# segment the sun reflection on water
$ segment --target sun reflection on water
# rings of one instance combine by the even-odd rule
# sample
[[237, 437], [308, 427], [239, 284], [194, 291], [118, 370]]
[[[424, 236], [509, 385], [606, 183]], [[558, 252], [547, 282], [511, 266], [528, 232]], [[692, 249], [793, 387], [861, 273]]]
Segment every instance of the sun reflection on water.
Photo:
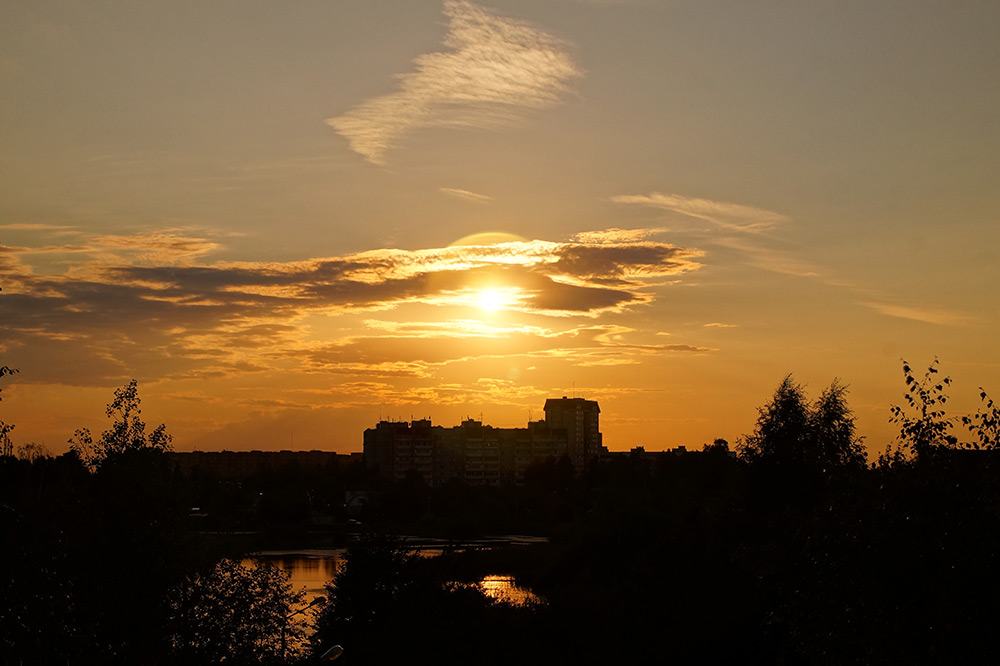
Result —
[[529, 590], [517, 585], [513, 576], [505, 575], [487, 575], [477, 585], [484, 594], [494, 600], [515, 605], [523, 605], [540, 603], [540, 598]]

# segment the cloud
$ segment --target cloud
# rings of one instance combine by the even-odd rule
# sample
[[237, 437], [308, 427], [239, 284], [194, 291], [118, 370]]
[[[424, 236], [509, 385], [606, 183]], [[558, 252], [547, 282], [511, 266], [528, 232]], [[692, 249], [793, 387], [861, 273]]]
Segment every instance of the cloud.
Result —
[[492, 201], [492, 197], [461, 189], [454, 188], [440, 187], [439, 191], [453, 197], [477, 203], [487, 203]]
[[655, 228], [627, 229], [612, 228], [605, 230], [582, 232], [578, 233], [573, 236], [573, 240], [583, 243], [592, 244], [619, 243], [625, 243], [641, 241], [657, 234], [662, 233], [665, 229]]
[[372, 163], [384, 165], [386, 153], [407, 133], [424, 127], [467, 127], [493, 129], [517, 124], [527, 110], [539, 110], [557, 105], [572, 79], [581, 75], [562, 42], [524, 22], [505, 18], [465, 0], [445, 0], [444, 12], [449, 18], [448, 32], [445, 38], [446, 51], [425, 54], [415, 59], [415, 71], [402, 75], [396, 92], [368, 100], [345, 113], [325, 121], [348, 140], [351, 148]]
[[646, 0], [570, 0], [573, 2], [598, 6], [606, 6], [610, 7], [615, 6], [622, 6], [640, 4]]
[[[571, 321], [627, 311], [654, 302], [653, 286], [699, 268], [700, 252], [654, 241], [611, 242], [617, 234], [595, 232], [599, 243], [534, 240], [411, 250], [384, 249], [292, 262], [203, 262], [216, 243], [193, 235], [164, 232], [83, 238], [73, 263], [61, 274], [35, 272], [54, 265], [46, 251], [67, 253], [68, 248], [0, 248], [0, 336], [8, 347], [32, 348], [42, 355], [30, 380], [87, 383], [86, 358], [107, 359], [92, 381], [106, 384], [113, 373], [140, 367], [145, 377], [227, 376], [291, 361], [312, 369], [358, 375], [427, 377], [436, 364], [483, 355], [577, 349], [579, 339], [608, 353], [623, 355], [695, 350], [679, 346], [635, 346], [607, 338], [605, 328], [571, 328], [552, 333], [514, 323], [514, 313]], [[325, 346], [317, 344], [306, 321], [309, 317], [348, 317], [367, 312], [393, 313], [370, 321], [364, 343], [343, 339]], [[424, 326], [416, 336], [402, 322], [430, 308], [443, 323], [436, 331]], [[68, 380], [57, 366], [44, 368], [44, 355], [80, 357]], [[506, 330], [471, 322], [488, 318], [486, 306], [507, 318]], [[506, 338], [522, 346], [503, 347]]]
[[301, 361], [304, 367], [316, 372], [355, 375], [426, 378], [438, 375], [445, 367], [457, 364], [483, 363], [501, 358], [507, 364], [528, 366], [535, 359], [552, 359], [579, 366], [636, 364], [647, 357], [680, 353], [707, 353], [715, 351], [709, 348], [682, 344], [643, 344], [629, 341], [637, 332], [631, 328], [615, 325], [587, 325], [564, 328], [544, 328], [532, 326], [493, 326], [464, 320], [460, 321], [398, 323], [392, 322], [368, 322], [370, 332], [299, 350], [288, 350], [288, 355]]
[[886, 316], [939, 325], [950, 326], [963, 324], [969, 322], [969, 316], [963, 313], [945, 310], [922, 308], [875, 302], [866, 302], [862, 304]]
[[[833, 282], [822, 268], [811, 262], [798, 257], [793, 253], [772, 246], [777, 242], [773, 235], [762, 233], [790, 223], [792, 219], [779, 213], [747, 205], [717, 201], [681, 195], [655, 192], [646, 195], [624, 195], [612, 197], [611, 202], [642, 205], [709, 222], [724, 232], [737, 232], [721, 234], [713, 239], [714, 244], [740, 251], [751, 265], [772, 272], [801, 277], [817, 278], [829, 283]], [[661, 230], [635, 230], [640, 231], [657, 232]], [[625, 233], [629, 231], [611, 230]]]
[[[968, 315], [953, 311], [906, 306], [886, 302], [871, 290], [860, 287], [851, 280], [836, 278], [822, 267], [787, 250], [773, 247], [776, 241], [771, 234], [760, 234], [790, 222], [790, 218], [781, 214], [750, 206], [672, 194], [654, 192], [647, 195], [624, 195], [612, 197], [611, 202], [643, 205], [707, 221], [731, 233], [714, 239], [714, 244], [740, 251], [748, 264], [774, 273], [817, 280], [825, 284], [852, 292], [858, 296], [862, 305], [886, 316], [944, 326], [960, 325], [969, 321]], [[606, 233], [609, 237], [639, 241], [646, 230], [629, 230], [612, 229], [602, 232], [577, 234], [576, 239], [593, 243], [601, 243]], [[704, 326], [719, 328], [732, 326], [715, 322]], [[634, 260], [629, 264], [632, 270], [642, 265]]]
[[128, 236], [116, 235], [107, 235], [95, 237], [93, 241], [100, 249], [111, 252], [126, 253], [134, 256], [136, 261], [153, 264], [178, 263], [207, 254], [218, 248], [218, 243], [201, 238], [182, 235], [171, 232], [137, 234]]
[[219, 248], [219, 243], [202, 237], [191, 235], [193, 231], [172, 229], [126, 235], [89, 235], [72, 227], [49, 225], [7, 225], [11, 229], [41, 232], [42, 236], [56, 237], [72, 236], [79, 241], [74, 244], [54, 244], [34, 246], [0, 246], [0, 252], [23, 256], [23, 260], [44, 258], [48, 263], [65, 264], [79, 276], [93, 272], [96, 267], [107, 265], [136, 264], [168, 266], [181, 264], [210, 253]]
[[[770, 272], [799, 277], [819, 279], [824, 283], [836, 286], [849, 287], [850, 283], [831, 277], [824, 268], [811, 261], [802, 258], [790, 251], [769, 246], [761, 243], [759, 237], [748, 237], [728, 236], [730, 237], [716, 239], [715, 244], [739, 251], [744, 255], [748, 264]], [[773, 240], [769, 239], [773, 245]]]
[[459, 306], [469, 306], [471, 297], [485, 289], [508, 289], [514, 296], [508, 309], [543, 313], [592, 315], [648, 302], [644, 281], [697, 269], [700, 252], [653, 242], [590, 245], [576, 242], [561, 243], [537, 240], [479, 246], [469, 245], [417, 250], [381, 249], [345, 256], [284, 263], [219, 262], [211, 265], [157, 266], [128, 265], [92, 268], [93, 280], [145, 289], [141, 298], [163, 302], [194, 303], [301, 310], [322, 309], [326, 311], [377, 310], [394, 307], [404, 302]]
[[9, 224], [0, 225], [0, 229], [9, 230], [31, 230], [35, 231], [42, 230], [64, 230], [72, 228], [64, 225], [55, 225], [35, 223], [11, 223]]
[[617, 203], [644, 205], [707, 221], [728, 230], [752, 233], [768, 230], [790, 221], [788, 217], [778, 213], [746, 205], [715, 201], [676, 194], [666, 194], [654, 192], [647, 195], [624, 195], [612, 197], [611, 201]]

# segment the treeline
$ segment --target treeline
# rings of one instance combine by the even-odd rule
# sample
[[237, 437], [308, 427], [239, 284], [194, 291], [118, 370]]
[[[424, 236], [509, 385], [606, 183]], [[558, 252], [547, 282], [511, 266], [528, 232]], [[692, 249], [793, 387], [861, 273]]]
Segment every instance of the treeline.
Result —
[[[108, 408], [112, 426], [99, 438], [78, 432], [72, 452], [61, 457], [0, 458], [0, 518], [6, 546], [0, 553], [0, 663], [311, 663], [335, 644], [345, 648], [340, 663], [714, 663], [801, 664], [995, 663], [1000, 657], [996, 628], [1000, 590], [1000, 462], [997, 409], [984, 390], [978, 413], [950, 418], [944, 409], [950, 385], [935, 363], [920, 377], [904, 364], [905, 401], [891, 410], [901, 434], [873, 461], [867, 461], [842, 384], [835, 382], [813, 400], [788, 376], [761, 410], [753, 430], [731, 447], [721, 439], [694, 453], [619, 455], [575, 476], [567, 461], [549, 460], [530, 469], [523, 488], [426, 487], [415, 477], [396, 483], [381, 482], [359, 467], [324, 470], [282, 469], [238, 481], [179, 475], [166, 464], [169, 441], [164, 430], [145, 431], [133, 385], [121, 388]], [[307, 609], [280, 571], [240, 565], [243, 545], [204, 534], [255, 526], [270, 538], [299, 538], [309, 531], [281, 529], [282, 515], [302, 527], [316, 511], [334, 515], [336, 523], [320, 539], [359, 533], [323, 603]], [[437, 558], [419, 558], [391, 532], [464, 537], [519, 530], [549, 535], [548, 543], [488, 550], [450, 549]], [[543, 601], [520, 606], [488, 598], [474, 583], [488, 573], [509, 573]], [[348, 519], [337, 493], [362, 487], [379, 499]], [[317, 631], [301, 650], [302, 617], [316, 611]], [[215, 522], [189, 515], [196, 505]]]

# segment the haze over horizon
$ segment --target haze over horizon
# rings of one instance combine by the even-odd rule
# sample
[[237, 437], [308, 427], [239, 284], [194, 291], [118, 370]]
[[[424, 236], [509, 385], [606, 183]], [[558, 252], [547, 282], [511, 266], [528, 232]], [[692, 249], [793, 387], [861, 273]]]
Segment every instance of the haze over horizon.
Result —
[[693, 447], [750, 432], [762, 406], [788, 372], [815, 398], [835, 377], [844, 382], [870, 452], [893, 440], [888, 408], [903, 401], [902, 357], [920, 372], [937, 356], [952, 383], [950, 415], [977, 409], [979, 388], [1000, 396], [1000, 357], [996, 349], [1000, 187], [1000, 6], [995, 3], [662, 2], [655, 0], [348, 0], [320, 3], [41, 1], [5, 6], [0, 33], [0, 363], [21, 371], [2, 380], [1, 420], [15, 424], [14, 444], [37, 442], [60, 454], [76, 428], [105, 429], [104, 408], [116, 388], [136, 378], [148, 424], [165, 423], [177, 449], [361, 449], [362, 431], [381, 418], [428, 418], [447, 427], [470, 415], [500, 427], [523, 426], [550, 397], [573, 395], [599, 401], [605, 443], [610, 449]]

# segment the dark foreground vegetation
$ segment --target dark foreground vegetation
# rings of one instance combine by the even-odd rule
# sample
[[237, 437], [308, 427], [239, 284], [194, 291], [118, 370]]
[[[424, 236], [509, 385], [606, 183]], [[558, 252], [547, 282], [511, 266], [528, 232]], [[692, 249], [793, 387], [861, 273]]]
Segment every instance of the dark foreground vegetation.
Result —
[[[30, 447], [0, 458], [0, 663], [120, 664], [313, 663], [333, 644], [343, 645], [343, 664], [496, 664], [505, 663], [982, 664], [1000, 661], [1000, 449], [1000, 414], [984, 392], [980, 412], [952, 419], [943, 412], [950, 383], [933, 365], [919, 377], [904, 365], [905, 401], [891, 411], [901, 435], [872, 465], [866, 460], [842, 386], [835, 383], [812, 403], [789, 377], [761, 410], [756, 427], [733, 448], [719, 440], [698, 452], [620, 455], [575, 476], [565, 460], [535, 465], [519, 488], [425, 487], [417, 478], [389, 485], [350, 464], [323, 470], [284, 469], [238, 480], [179, 474], [168, 462], [169, 437], [162, 428], [145, 433], [134, 383], [118, 390], [108, 410], [112, 425], [100, 438], [77, 432], [73, 452], [53, 459]], [[308, 609], [279, 570], [239, 564], [249, 545], [234, 534], [248, 531], [270, 542], [301, 539], [352, 544], [323, 604]], [[549, 536], [548, 543], [483, 550], [452, 548], [436, 559], [419, 557], [394, 532], [460, 538], [529, 531]], [[472, 582], [497, 571], [512, 574], [544, 602], [520, 605], [490, 600]], [[342, 505], [345, 490], [368, 490], [374, 499], [357, 522]], [[317, 632], [304, 638], [301, 618], [316, 611]]]

